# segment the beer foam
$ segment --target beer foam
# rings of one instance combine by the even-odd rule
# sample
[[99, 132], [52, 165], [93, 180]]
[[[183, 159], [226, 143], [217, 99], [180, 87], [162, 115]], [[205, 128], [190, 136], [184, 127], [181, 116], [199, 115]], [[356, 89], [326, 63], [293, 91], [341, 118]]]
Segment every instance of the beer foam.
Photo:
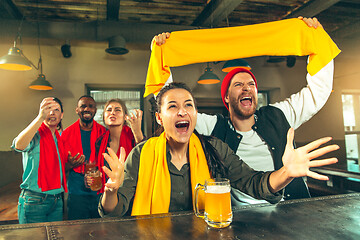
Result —
[[230, 187], [228, 186], [208, 186], [207, 185], [205, 193], [206, 191], [206, 193], [221, 194], [230, 192]]

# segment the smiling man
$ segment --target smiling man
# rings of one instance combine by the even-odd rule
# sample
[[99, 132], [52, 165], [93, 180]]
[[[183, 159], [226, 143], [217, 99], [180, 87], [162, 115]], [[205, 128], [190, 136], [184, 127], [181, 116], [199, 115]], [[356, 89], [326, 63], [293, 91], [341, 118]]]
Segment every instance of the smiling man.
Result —
[[93, 191], [89, 188], [85, 187], [84, 178], [85, 170], [84, 163], [88, 163], [90, 158], [91, 154], [95, 154], [95, 145], [96, 139], [106, 131], [105, 127], [104, 127], [93, 120], [97, 110], [95, 100], [90, 96], [86, 95], [79, 98], [77, 106], [75, 110], [79, 117], [79, 119], [69, 127], [65, 129], [61, 136], [63, 140], [65, 148], [70, 156], [69, 160], [66, 165], [66, 170], [69, 171], [68, 182], [69, 194], [67, 204], [68, 220], [95, 218], [99, 217], [97, 210], [97, 206], [99, 197], [96, 191]]

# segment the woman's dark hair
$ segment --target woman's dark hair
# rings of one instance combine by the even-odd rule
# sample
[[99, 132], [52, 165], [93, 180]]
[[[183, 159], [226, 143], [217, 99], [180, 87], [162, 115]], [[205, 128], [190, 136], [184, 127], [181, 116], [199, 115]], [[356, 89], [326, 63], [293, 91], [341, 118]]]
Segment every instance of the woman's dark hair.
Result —
[[[63, 106], [61, 100], [55, 97], [52, 99], [59, 104], [61, 109], [61, 113], [63, 113]], [[63, 130], [62, 124], [62, 120], [61, 119], [57, 126], [57, 130]]]
[[213, 136], [207, 136], [200, 134], [195, 130], [194, 131], [194, 132], [198, 137], [201, 143], [204, 150], [205, 157], [206, 157], [210, 173], [212, 177], [212, 178], [219, 177], [218, 175], [223, 178], [226, 178], [228, 174], [228, 170], [224, 165], [218, 153], [218, 152], [210, 142], [210, 140], [214, 138]]
[[[127, 116], [128, 114], [128, 110], [126, 106], [124, 101], [120, 99], [117, 98], [111, 99], [106, 102], [104, 106], [104, 109], [102, 117], [103, 118], [103, 122], [106, 126], [104, 117], [105, 111], [106, 109], [109, 104], [115, 102], [120, 104], [122, 108], [122, 110], [124, 113], [124, 118], [126, 114]], [[126, 124], [126, 121], [123, 123]]]
[[[217, 151], [209, 141], [214, 137], [210, 136], [205, 136], [198, 133], [195, 129], [194, 132], [196, 134], [200, 141], [204, 150], [205, 157], [206, 157], [210, 173], [213, 178], [217, 177], [218, 174], [223, 177], [227, 177], [227, 169], [224, 165]], [[161, 89], [156, 98], [156, 110], [159, 114], [160, 112], [163, 97], [166, 92], [173, 89], [183, 89], [189, 92], [193, 99], [195, 107], [197, 110], [195, 98], [190, 88], [186, 84], [177, 82], [172, 82]], [[161, 133], [163, 130], [161, 126]]]

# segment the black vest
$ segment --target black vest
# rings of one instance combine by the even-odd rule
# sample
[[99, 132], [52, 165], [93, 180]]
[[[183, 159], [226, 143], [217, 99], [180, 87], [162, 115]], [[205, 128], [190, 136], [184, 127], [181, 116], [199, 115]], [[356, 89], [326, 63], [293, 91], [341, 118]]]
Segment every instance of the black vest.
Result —
[[[253, 130], [257, 132], [260, 137], [266, 142], [272, 155], [274, 163], [275, 170], [280, 169], [283, 165], [282, 160], [282, 156], [285, 150], [287, 139], [287, 132], [290, 126], [285, 116], [281, 110], [275, 107], [270, 106], [266, 106], [260, 108], [255, 114], [255, 123], [252, 127]], [[221, 115], [217, 115], [218, 120], [211, 135], [216, 137], [227, 143], [232, 150], [236, 153], [242, 137], [242, 135], [231, 129], [228, 123], [230, 119]], [[302, 178], [295, 178], [285, 189], [284, 198], [287, 200], [292, 199], [307, 198], [311, 197], [306, 184]]]

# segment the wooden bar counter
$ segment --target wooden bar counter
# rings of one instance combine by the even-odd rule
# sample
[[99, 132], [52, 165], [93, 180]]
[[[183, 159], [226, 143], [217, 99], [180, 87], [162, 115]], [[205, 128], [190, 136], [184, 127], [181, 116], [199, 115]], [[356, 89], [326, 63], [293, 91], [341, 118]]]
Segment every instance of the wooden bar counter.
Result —
[[17, 224], [0, 226], [0, 240], [15, 239], [37, 240], [46, 239], [54, 240], [59, 239], [69, 240], [98, 239], [182, 239], [188, 240], [193, 239], [299, 239], [303, 240], [314, 239], [318, 240], [341, 239], [360, 239], [360, 193], [347, 194], [283, 202], [276, 205], [264, 204], [241, 207], [233, 210], [233, 222], [228, 228], [220, 229], [209, 228], [203, 219], [198, 218], [191, 212], [186, 212], [138, 217], [112, 218], [58, 222], [52, 223], [27, 224], [21, 225]]

